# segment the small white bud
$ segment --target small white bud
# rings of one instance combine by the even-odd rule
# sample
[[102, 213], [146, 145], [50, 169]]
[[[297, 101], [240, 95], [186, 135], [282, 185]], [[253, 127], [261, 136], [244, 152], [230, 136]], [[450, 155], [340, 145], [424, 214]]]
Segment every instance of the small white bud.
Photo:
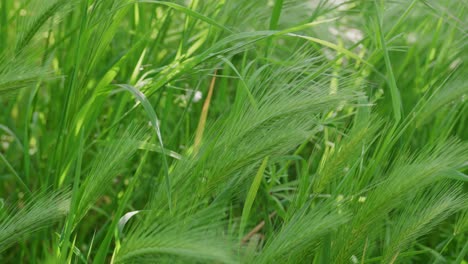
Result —
[[196, 91], [193, 98], [193, 102], [197, 102], [201, 100], [203, 97], [203, 95], [201, 91]]

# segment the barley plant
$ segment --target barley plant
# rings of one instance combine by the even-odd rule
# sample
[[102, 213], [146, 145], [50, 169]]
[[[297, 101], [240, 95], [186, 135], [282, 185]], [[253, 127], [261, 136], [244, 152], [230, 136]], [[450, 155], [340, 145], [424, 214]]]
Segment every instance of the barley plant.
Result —
[[468, 111], [467, 106], [468, 2], [464, 0], [187, 0], [0, 0], [0, 263], [369, 263], [468, 263]]

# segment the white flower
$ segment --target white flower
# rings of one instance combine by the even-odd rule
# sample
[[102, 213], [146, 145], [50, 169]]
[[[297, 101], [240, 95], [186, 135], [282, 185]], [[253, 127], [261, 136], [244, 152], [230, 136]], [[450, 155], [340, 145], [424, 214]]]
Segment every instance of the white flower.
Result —
[[185, 101], [189, 101], [191, 98], [194, 103], [201, 101], [203, 97], [203, 93], [200, 91], [189, 89], [187, 89], [186, 92], [185, 96], [184, 94]]
[[201, 91], [196, 91], [193, 97], [193, 102], [197, 102], [201, 100], [203, 97], [203, 95]]

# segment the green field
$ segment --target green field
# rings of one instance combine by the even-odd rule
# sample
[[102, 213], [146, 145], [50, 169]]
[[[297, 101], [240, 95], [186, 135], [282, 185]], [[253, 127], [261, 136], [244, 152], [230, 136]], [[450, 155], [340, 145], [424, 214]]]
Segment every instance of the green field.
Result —
[[320, 264], [343, 263], [468, 263], [468, 64], [468, 2], [464, 0], [97, 0], [0, 0], [0, 263], [307, 263]]

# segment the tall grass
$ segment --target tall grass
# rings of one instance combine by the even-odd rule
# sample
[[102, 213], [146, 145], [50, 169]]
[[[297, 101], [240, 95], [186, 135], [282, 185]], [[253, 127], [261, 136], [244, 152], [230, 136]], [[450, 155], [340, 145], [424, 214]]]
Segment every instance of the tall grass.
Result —
[[428, 263], [465, 263], [468, 252], [467, 137], [466, 3], [462, 1], [294, 0], [259, 1], [47, 0], [0, 0], [0, 263]]

